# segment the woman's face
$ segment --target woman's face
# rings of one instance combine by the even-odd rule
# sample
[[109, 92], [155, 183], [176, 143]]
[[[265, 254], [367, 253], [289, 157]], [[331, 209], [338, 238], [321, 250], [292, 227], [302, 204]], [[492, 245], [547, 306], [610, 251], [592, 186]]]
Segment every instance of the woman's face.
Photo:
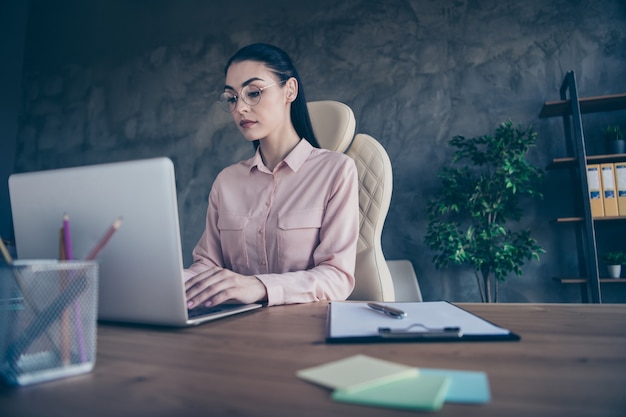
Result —
[[[268, 69], [263, 62], [252, 61], [244, 61], [231, 64], [227, 71], [224, 92], [230, 94], [236, 102], [232, 115], [234, 120], [243, 136], [249, 141], [265, 139], [270, 136], [279, 136], [282, 132], [291, 127], [290, 110], [291, 97], [295, 79], [290, 79], [285, 83], [281, 83], [273, 72]], [[241, 98], [244, 87], [245, 99]]]

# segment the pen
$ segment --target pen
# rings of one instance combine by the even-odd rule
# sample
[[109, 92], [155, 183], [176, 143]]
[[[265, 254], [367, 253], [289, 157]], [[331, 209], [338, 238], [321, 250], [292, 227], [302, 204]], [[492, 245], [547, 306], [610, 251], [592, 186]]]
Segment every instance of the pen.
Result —
[[384, 305], [375, 303], [367, 303], [368, 307], [369, 307], [386, 315], [398, 319], [403, 319], [408, 315], [402, 310]]

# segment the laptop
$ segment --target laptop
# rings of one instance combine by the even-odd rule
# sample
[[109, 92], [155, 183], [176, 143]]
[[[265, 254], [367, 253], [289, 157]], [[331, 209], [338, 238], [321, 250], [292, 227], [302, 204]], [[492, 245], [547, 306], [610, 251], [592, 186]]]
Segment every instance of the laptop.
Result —
[[69, 218], [74, 259], [85, 259], [117, 219], [122, 218], [121, 226], [95, 258], [99, 264], [98, 319], [104, 321], [183, 327], [193, 325], [259, 308], [262, 304], [225, 304], [209, 308], [187, 310], [184, 286], [183, 267], [174, 166], [168, 157], [146, 159], [15, 174], [9, 177], [9, 187], [17, 255], [18, 259], [53, 259], [59, 257], [59, 232], [65, 214]]

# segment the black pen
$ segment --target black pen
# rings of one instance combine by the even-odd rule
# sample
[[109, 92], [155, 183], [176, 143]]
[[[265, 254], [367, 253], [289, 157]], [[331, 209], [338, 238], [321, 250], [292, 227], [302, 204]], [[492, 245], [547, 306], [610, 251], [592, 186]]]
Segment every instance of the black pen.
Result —
[[386, 315], [398, 319], [403, 319], [408, 315], [402, 310], [384, 305], [375, 303], [367, 303], [368, 307], [369, 307]]

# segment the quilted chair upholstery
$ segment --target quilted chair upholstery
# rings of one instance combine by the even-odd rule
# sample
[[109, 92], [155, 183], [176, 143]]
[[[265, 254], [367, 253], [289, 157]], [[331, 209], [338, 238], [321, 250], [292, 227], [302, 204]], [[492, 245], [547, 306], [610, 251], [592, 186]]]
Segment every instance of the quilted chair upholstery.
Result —
[[394, 285], [390, 272], [383, 255], [381, 244], [382, 229], [390, 204], [392, 189], [392, 173], [390, 160], [384, 148], [371, 136], [363, 134], [355, 135], [355, 120], [353, 112], [347, 105], [334, 101], [319, 101], [308, 103], [313, 128], [321, 147], [340, 152], [344, 152], [356, 161], [359, 183], [359, 210], [360, 232], [357, 251], [355, 278], [355, 288], [349, 299], [354, 300], [394, 301]]
[[357, 168], [359, 180], [359, 210], [360, 226], [355, 275], [357, 284], [349, 299], [360, 300], [395, 301], [394, 283], [382, 251], [381, 238], [384, 223], [390, 204], [392, 192], [392, 169], [390, 160], [384, 148], [371, 136], [364, 134], [357, 134], [346, 153], [354, 160]]

